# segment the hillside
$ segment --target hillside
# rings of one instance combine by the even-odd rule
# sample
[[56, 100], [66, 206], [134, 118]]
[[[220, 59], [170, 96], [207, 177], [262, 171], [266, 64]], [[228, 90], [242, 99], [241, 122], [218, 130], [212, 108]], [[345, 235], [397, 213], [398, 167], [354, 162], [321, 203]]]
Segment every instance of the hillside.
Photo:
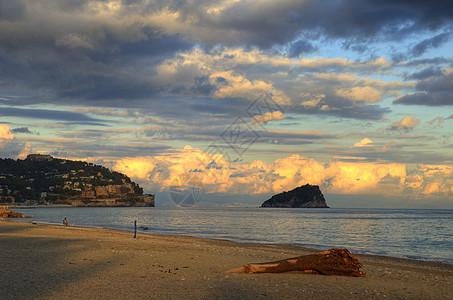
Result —
[[67, 160], [54, 158], [50, 155], [30, 154], [25, 160], [0, 159], [0, 204], [27, 203], [50, 204], [69, 204], [79, 206], [154, 206], [154, 195], [145, 196], [141, 187], [125, 175], [102, 166], [80, 161]]

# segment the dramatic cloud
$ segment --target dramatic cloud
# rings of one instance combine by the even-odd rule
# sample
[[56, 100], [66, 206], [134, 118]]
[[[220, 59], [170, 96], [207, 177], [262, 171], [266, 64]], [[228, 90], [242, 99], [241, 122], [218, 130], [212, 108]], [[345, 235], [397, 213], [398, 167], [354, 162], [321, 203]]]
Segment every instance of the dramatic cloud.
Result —
[[304, 40], [298, 40], [297, 42], [291, 43], [289, 48], [288, 55], [291, 57], [297, 57], [301, 55], [302, 54], [314, 52], [318, 49], [311, 44], [311, 43]]
[[418, 82], [416, 86], [417, 92], [400, 97], [393, 101], [394, 104], [418, 105], [435, 106], [448, 106], [453, 105], [453, 85], [451, 84], [453, 81], [453, 69], [448, 69], [443, 72], [441, 76], [431, 77], [424, 80]]
[[[234, 1], [195, 1], [191, 2], [165, 1], [70, 1], [13, 0], [1, 2], [0, 59], [2, 66], [1, 76], [5, 79], [2, 91], [9, 91], [13, 85], [34, 98], [31, 102], [41, 101], [50, 102], [76, 100], [80, 101], [97, 100], [99, 105], [126, 106], [125, 99], [135, 99], [139, 101], [161, 94], [161, 85], [153, 79], [156, 68], [164, 59], [175, 57], [176, 53], [199, 47], [221, 45], [225, 47], [268, 50], [276, 46], [287, 49], [288, 58], [285, 64], [306, 68], [346, 66], [356, 67], [364, 63], [337, 58], [325, 59], [321, 58], [307, 59], [294, 63], [291, 58], [320, 49], [319, 44], [338, 39], [345, 49], [363, 49], [367, 45], [384, 41], [399, 41], [405, 37], [410, 38], [419, 33], [429, 36], [415, 46], [413, 52], [418, 55], [429, 49], [445, 45], [451, 35], [447, 29], [452, 20], [451, 7], [446, 1], [435, 5], [428, 2], [388, 1], [363, 1], [359, 3], [348, 0], [323, 3], [316, 1], [288, 1], [283, 4], [276, 2]], [[237, 91], [242, 86], [266, 83], [270, 90], [277, 85], [261, 78], [237, 78], [231, 87]], [[259, 63], [264, 63], [254, 52], [245, 54]], [[357, 92], [349, 90], [348, 95], [357, 101]], [[230, 72], [232, 67], [220, 68], [220, 72]], [[172, 89], [177, 89], [179, 84], [174, 80]], [[188, 64], [186, 71], [190, 77], [191, 68]], [[382, 65], [384, 57], [375, 62]], [[274, 57], [268, 61], [279, 63]], [[369, 98], [376, 100], [376, 92]], [[230, 92], [233, 98], [239, 94]], [[236, 76], [245, 76], [239, 71]]]
[[[380, 119], [389, 109], [367, 104], [376, 102], [385, 96], [394, 95], [399, 89], [413, 86], [413, 82], [386, 81], [360, 76], [350, 72], [357, 72], [366, 74], [389, 68], [388, 60], [381, 58], [365, 61], [353, 61], [342, 59], [328, 59], [317, 57], [310, 59], [303, 58], [295, 60], [279, 54], [271, 53], [255, 49], [248, 51], [242, 49], [222, 48], [216, 48], [208, 52], [198, 49], [187, 52], [179, 53], [177, 58], [167, 60], [157, 67], [158, 75], [155, 80], [163, 87], [168, 86], [170, 82], [178, 82], [178, 89], [170, 90], [172, 94], [184, 95], [202, 92], [202, 96], [209, 96], [219, 99], [246, 99], [252, 102], [264, 93], [271, 94], [273, 101], [298, 113], [309, 113], [330, 114], [349, 118], [372, 119]], [[229, 68], [236, 68], [241, 71], [221, 71]], [[339, 72], [328, 72], [333, 69]]]
[[442, 33], [437, 35], [433, 37], [420, 42], [415, 46], [414, 47], [411, 52], [415, 56], [419, 56], [421, 55], [429, 49], [432, 48], [436, 48], [445, 43], [451, 38], [452, 34], [451, 32], [446, 32], [448, 33]]
[[125, 173], [155, 190], [166, 191], [174, 184], [175, 180], [195, 180], [200, 183], [207, 193], [254, 194], [275, 193], [288, 190], [307, 183], [320, 185], [326, 193], [345, 194], [373, 194], [390, 196], [424, 195], [453, 195], [453, 183], [449, 179], [453, 171], [453, 167], [444, 165], [420, 165], [415, 169], [409, 169], [407, 165], [396, 163], [377, 163], [332, 161], [324, 164], [312, 159], [295, 154], [282, 159], [277, 159], [271, 164], [258, 160], [247, 163], [238, 163], [231, 165], [225, 161], [224, 157], [220, 154], [211, 155], [198, 149], [187, 146], [177, 152], [155, 157], [145, 157], [127, 158], [117, 161], [114, 169]]
[[[442, 181], [447, 171], [428, 176], [424, 167], [414, 167], [414, 163], [436, 166], [451, 166], [451, 133], [448, 128], [451, 117], [438, 110], [453, 105], [452, 36], [453, 6], [451, 1], [367, 0], [307, 1], [201, 0], [192, 1], [124, 0], [0, 0], [0, 140], [2, 157], [23, 157], [32, 150], [57, 156], [99, 162], [132, 175], [144, 183], [149, 192], [170, 186], [174, 177], [186, 181], [195, 176], [211, 192], [255, 194], [294, 188], [297, 184], [318, 183], [328, 192], [381, 193], [379, 189], [402, 194], [404, 190], [417, 195], [444, 195], [451, 186], [449, 181]], [[410, 105], [431, 106], [426, 110]], [[242, 142], [241, 151], [233, 147]]]
[[449, 194], [453, 193], [453, 188], [452, 184], [451, 177], [453, 173], [453, 167], [448, 165], [428, 165], [420, 164], [418, 167], [408, 179], [407, 181], [408, 191], [411, 192], [417, 191], [419, 193], [427, 195], [442, 195], [446, 193]]
[[155, 167], [154, 163], [149, 159], [143, 158], [139, 160], [127, 158], [117, 162], [114, 168], [118, 171], [128, 174], [130, 176], [140, 180], [148, 180], [148, 177]]
[[0, 123], [0, 157], [19, 158], [25, 158], [31, 151], [31, 143], [20, 143], [15, 140], [15, 136], [12, 132], [9, 125]]
[[[329, 185], [329, 190], [332, 192], [346, 194], [363, 194], [368, 193], [372, 190], [381, 194], [391, 195], [392, 193], [396, 193], [400, 194], [402, 185], [406, 176], [406, 166], [402, 164], [355, 163], [341, 162], [332, 162], [327, 171], [330, 176]], [[382, 187], [381, 184], [385, 184], [387, 183], [383, 180], [390, 177], [398, 179], [386, 189], [379, 191]]]
[[426, 79], [430, 77], [436, 77], [443, 76], [443, 72], [442, 72], [441, 68], [435, 67], [429, 67], [419, 71], [418, 71], [414, 73], [409, 76], [407, 76], [408, 79], [412, 79], [421, 80]]

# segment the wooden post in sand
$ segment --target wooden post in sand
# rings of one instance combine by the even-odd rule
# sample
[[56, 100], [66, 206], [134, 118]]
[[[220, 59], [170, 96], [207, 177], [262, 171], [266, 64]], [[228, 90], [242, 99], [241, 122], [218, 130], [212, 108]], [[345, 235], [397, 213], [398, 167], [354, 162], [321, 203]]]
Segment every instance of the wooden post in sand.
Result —
[[134, 223], [134, 228], [135, 226], [134, 233], [134, 238], [136, 238], [137, 230], [137, 220], [135, 220]]

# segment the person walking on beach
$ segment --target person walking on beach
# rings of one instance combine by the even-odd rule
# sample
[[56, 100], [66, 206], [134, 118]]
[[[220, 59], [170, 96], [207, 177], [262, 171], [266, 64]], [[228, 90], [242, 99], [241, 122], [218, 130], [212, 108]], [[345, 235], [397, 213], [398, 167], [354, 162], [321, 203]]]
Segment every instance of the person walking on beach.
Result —
[[67, 218], [64, 218], [63, 223], [63, 225], [68, 226], [68, 223]]

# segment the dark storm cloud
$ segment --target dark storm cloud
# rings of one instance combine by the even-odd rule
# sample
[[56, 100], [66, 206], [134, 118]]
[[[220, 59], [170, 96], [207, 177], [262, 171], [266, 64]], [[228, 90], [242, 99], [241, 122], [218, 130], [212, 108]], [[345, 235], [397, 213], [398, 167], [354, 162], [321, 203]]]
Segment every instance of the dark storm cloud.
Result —
[[[163, 37], [142, 42], [121, 45], [120, 52], [75, 50], [65, 52], [51, 46], [47, 52], [42, 49], [25, 50], [24, 57], [18, 56], [9, 57], [7, 53], [0, 51], [0, 62], [2, 66], [0, 75], [10, 85], [23, 86], [22, 91], [29, 90], [35, 97], [30, 97], [28, 103], [45, 102], [54, 102], [58, 96], [58, 102], [73, 101], [70, 99], [77, 99], [81, 101], [100, 100], [99, 105], [104, 105], [101, 100], [109, 100], [108, 106], [116, 106], [111, 100], [119, 100], [126, 99], [131, 100], [149, 98], [161, 89], [155, 85], [147, 78], [153, 75], [155, 65], [168, 57], [173, 55], [175, 51], [187, 49], [189, 45], [176, 39], [176, 37]], [[53, 97], [44, 94], [41, 98], [39, 93], [44, 87], [53, 92]], [[121, 107], [125, 103], [119, 103]], [[115, 48], [113, 43], [111, 49]]]
[[[450, 1], [438, 1], [434, 4], [430, 1], [410, 1], [406, 0], [384, 1], [355, 1], [351, 0], [335, 1], [307, 1], [303, 2], [292, 0], [284, 3], [274, 2], [239, 2], [228, 5], [217, 13], [208, 13], [209, 9], [222, 5], [216, 1], [196, 1], [192, 2], [174, 1], [123, 1], [121, 10], [114, 15], [120, 18], [135, 16], [148, 16], [166, 12], [177, 12], [179, 16], [177, 20], [184, 25], [180, 30], [181, 38], [204, 44], [220, 43], [232, 45], [255, 45], [267, 47], [292, 41], [303, 33], [307, 34], [319, 32], [331, 38], [344, 38], [350, 40], [350, 43], [360, 43], [376, 38], [397, 39], [418, 31], [435, 30], [443, 27], [453, 19], [453, 9]], [[171, 18], [164, 24], [146, 24], [143, 20], [123, 24], [131, 33], [123, 32], [112, 24], [101, 21], [87, 19], [91, 24], [73, 24], [73, 31], [67, 24], [58, 30], [54, 29], [49, 32], [27, 29], [38, 35], [37, 41], [45, 37], [53, 39], [57, 38], [56, 33], [66, 29], [67, 33], [81, 32], [80, 34], [58, 39], [64, 44], [75, 46], [77, 41], [80, 47], [80, 42], [101, 42], [108, 35], [117, 37], [123, 41], [140, 40], [145, 41], [159, 33], [169, 31], [175, 32]], [[55, 18], [60, 13], [73, 12], [81, 18], [80, 14], [85, 12], [88, 16], [90, 11], [86, 3], [96, 1], [56, 1], [48, 6], [54, 10], [49, 17], [52, 21], [61, 22], [61, 18]], [[24, 5], [16, 1], [2, 1], [3, 4], [3, 15], [11, 16], [20, 15]], [[421, 49], [439, 44], [443, 39], [441, 34], [417, 48]], [[25, 42], [20, 37], [27, 34], [22, 31], [14, 31], [21, 42]], [[225, 35], [215, 34], [221, 30]], [[38, 18], [40, 12], [36, 12]]]
[[428, 67], [430, 68], [426, 68], [418, 72], [416, 72], [407, 76], [405, 76], [406, 79], [410, 79], [421, 80], [431, 77], [436, 77], [444, 75], [440, 67]]
[[418, 105], [433, 106], [449, 106], [453, 105], [453, 72], [446, 74], [442, 74], [442, 76], [428, 78], [417, 83], [416, 88], [417, 92], [412, 94], [405, 95], [393, 101], [394, 104]]
[[6, 107], [2, 107], [0, 110], [0, 116], [5, 117], [18, 117], [25, 118], [42, 119], [62, 121], [75, 123], [76, 124], [95, 123], [98, 125], [102, 125], [101, 121], [102, 122], [106, 122], [104, 120], [98, 119], [93, 118], [80, 113], [64, 111], [49, 110], [39, 109], [26, 109]]
[[335, 139], [338, 135], [314, 131], [302, 131], [268, 130], [260, 130], [256, 132], [258, 132], [259, 136], [263, 139], [271, 139], [296, 140], [296, 142], [299, 140], [314, 140], [331, 139]]
[[449, 58], [439, 57], [433, 57], [435, 58], [430, 58], [416, 59], [408, 61], [408, 62], [404, 64], [409, 67], [419, 67], [429, 65], [433, 65], [452, 64], [453, 62], [453, 60]]
[[162, 56], [164, 58], [169, 57], [173, 55], [175, 51], [179, 51], [188, 49], [192, 47], [193, 45], [185, 41], [179, 36], [165, 36], [157, 38], [153, 38], [148, 40], [132, 43], [125, 44], [121, 45], [121, 53], [125, 55], [130, 55], [150, 57]]
[[[0, 90], [4, 95], [18, 93], [27, 96], [20, 100], [22, 104], [53, 103], [119, 107], [137, 107], [144, 106], [160, 109], [159, 105], [152, 105], [168, 94], [176, 95], [181, 89], [180, 98], [185, 92], [198, 97], [211, 97], [214, 88], [206, 77], [199, 76], [191, 89], [185, 89], [173, 78], [164, 83], [156, 83], [156, 68], [164, 60], [193, 47], [208, 49], [214, 45], [256, 47], [270, 49], [275, 46], [284, 45], [292, 57], [316, 51], [317, 43], [331, 39], [340, 39], [345, 47], [362, 52], [370, 42], [405, 39], [415, 32], [434, 35], [415, 46], [412, 52], [417, 55], [441, 45], [451, 37], [447, 29], [453, 18], [453, 6], [450, 1], [437, 1], [435, 5], [430, 1], [389, 0], [353, 1], [302, 1], [297, 0], [268, 2], [180, 1], [121, 1], [118, 9], [100, 5], [107, 2], [83, 0], [35, 1], [0, 0]], [[374, 112], [379, 117], [386, 111], [374, 106], [356, 107], [351, 110], [361, 118], [370, 118]], [[211, 105], [210, 110], [218, 112], [222, 110]], [[332, 110], [330, 114], [341, 114]]]
[[[278, 2], [258, 3], [239, 2], [226, 7], [218, 14], [211, 15], [207, 13], [200, 1], [191, 4], [176, 2], [168, 6], [181, 14], [181, 23], [189, 24], [185, 39], [193, 38], [206, 44], [221, 44], [231, 46], [258, 46], [264, 48], [268, 48], [277, 44], [282, 45], [296, 40], [302, 36], [306, 37], [315, 34], [317, 40], [321, 34], [325, 40], [334, 39], [341, 39], [345, 48], [361, 52], [367, 49], [369, 41], [394, 41], [403, 40], [415, 33], [435, 32], [449, 26], [452, 17], [452, 5], [447, 1], [443, 1], [434, 5], [429, 1], [354, 1], [306, 1], [302, 3], [298, 1], [285, 1], [284, 5]], [[435, 38], [430, 46], [440, 45]], [[197, 29], [210, 27], [209, 31], [200, 31]], [[187, 20], [198, 20], [192, 24]]]
[[390, 108], [381, 106], [377, 104], [367, 104], [362, 101], [352, 101], [335, 95], [330, 91], [326, 90], [327, 94], [319, 103], [312, 107], [308, 107], [301, 105], [296, 105], [286, 108], [288, 111], [300, 114], [306, 114], [324, 116], [332, 116], [349, 119], [370, 120], [382, 120], [386, 114], [391, 112]]
[[28, 129], [30, 128], [26, 127], [21, 127], [17, 128], [11, 129], [11, 132], [14, 133], [20, 133], [33, 134], [33, 132]]
[[428, 50], [432, 48], [437, 48], [442, 45], [446, 43], [451, 37], [451, 32], [445, 32], [447, 33], [442, 33], [428, 39], [426, 39], [414, 46], [411, 52], [413, 56], [420, 56], [426, 52]]
[[335, 116], [343, 118], [357, 119], [362, 120], [381, 120], [387, 114], [391, 112], [389, 108], [376, 105], [356, 105], [348, 104], [350, 105], [341, 106], [341, 109], [331, 109], [333, 110], [323, 112], [322, 114], [327, 115]]
[[[55, 157], [78, 157], [82, 158], [93, 157], [101, 157], [106, 155], [119, 158], [139, 156], [145, 154], [152, 156], [164, 152], [168, 153], [172, 151], [171, 147], [164, 145], [160, 145], [140, 144], [132, 146], [128, 145], [110, 145], [103, 142], [98, 143], [94, 143], [91, 141], [88, 143], [81, 142], [78, 138], [71, 142], [67, 142], [66, 148], [71, 149], [71, 152], [59, 151], [50, 152], [49, 154]], [[60, 146], [57, 142], [55, 146]], [[106, 165], [110, 165], [107, 161]]]
[[24, 16], [23, 15], [25, 10], [25, 5], [19, 0], [0, 0], [0, 19], [7, 20], [15, 20], [19, 19]]
[[291, 43], [289, 48], [288, 55], [291, 57], [297, 57], [301, 55], [301, 54], [310, 53], [316, 51], [317, 49], [312, 43], [302, 40], [300, 40], [293, 43]]
[[453, 7], [450, 1], [438, 1], [434, 4], [430, 1], [389, 0], [359, 1], [348, 0], [338, 1], [307, 1], [303, 2], [294, 0], [282, 2], [239, 2], [226, 7], [218, 14], [208, 14], [204, 9], [203, 1], [189, 4], [177, 1], [172, 2], [170, 8], [181, 13], [184, 20], [194, 19], [198, 21], [193, 25], [223, 30], [229, 34], [215, 38], [208, 33], [192, 33], [198, 38], [207, 41], [212, 40], [219, 43], [242, 44], [252, 44], [264, 47], [287, 43], [302, 33], [318, 31], [330, 38], [338, 38], [347, 39], [351, 45], [381, 38], [396, 40], [407, 36], [414, 32], [439, 29], [449, 23], [453, 17]]

